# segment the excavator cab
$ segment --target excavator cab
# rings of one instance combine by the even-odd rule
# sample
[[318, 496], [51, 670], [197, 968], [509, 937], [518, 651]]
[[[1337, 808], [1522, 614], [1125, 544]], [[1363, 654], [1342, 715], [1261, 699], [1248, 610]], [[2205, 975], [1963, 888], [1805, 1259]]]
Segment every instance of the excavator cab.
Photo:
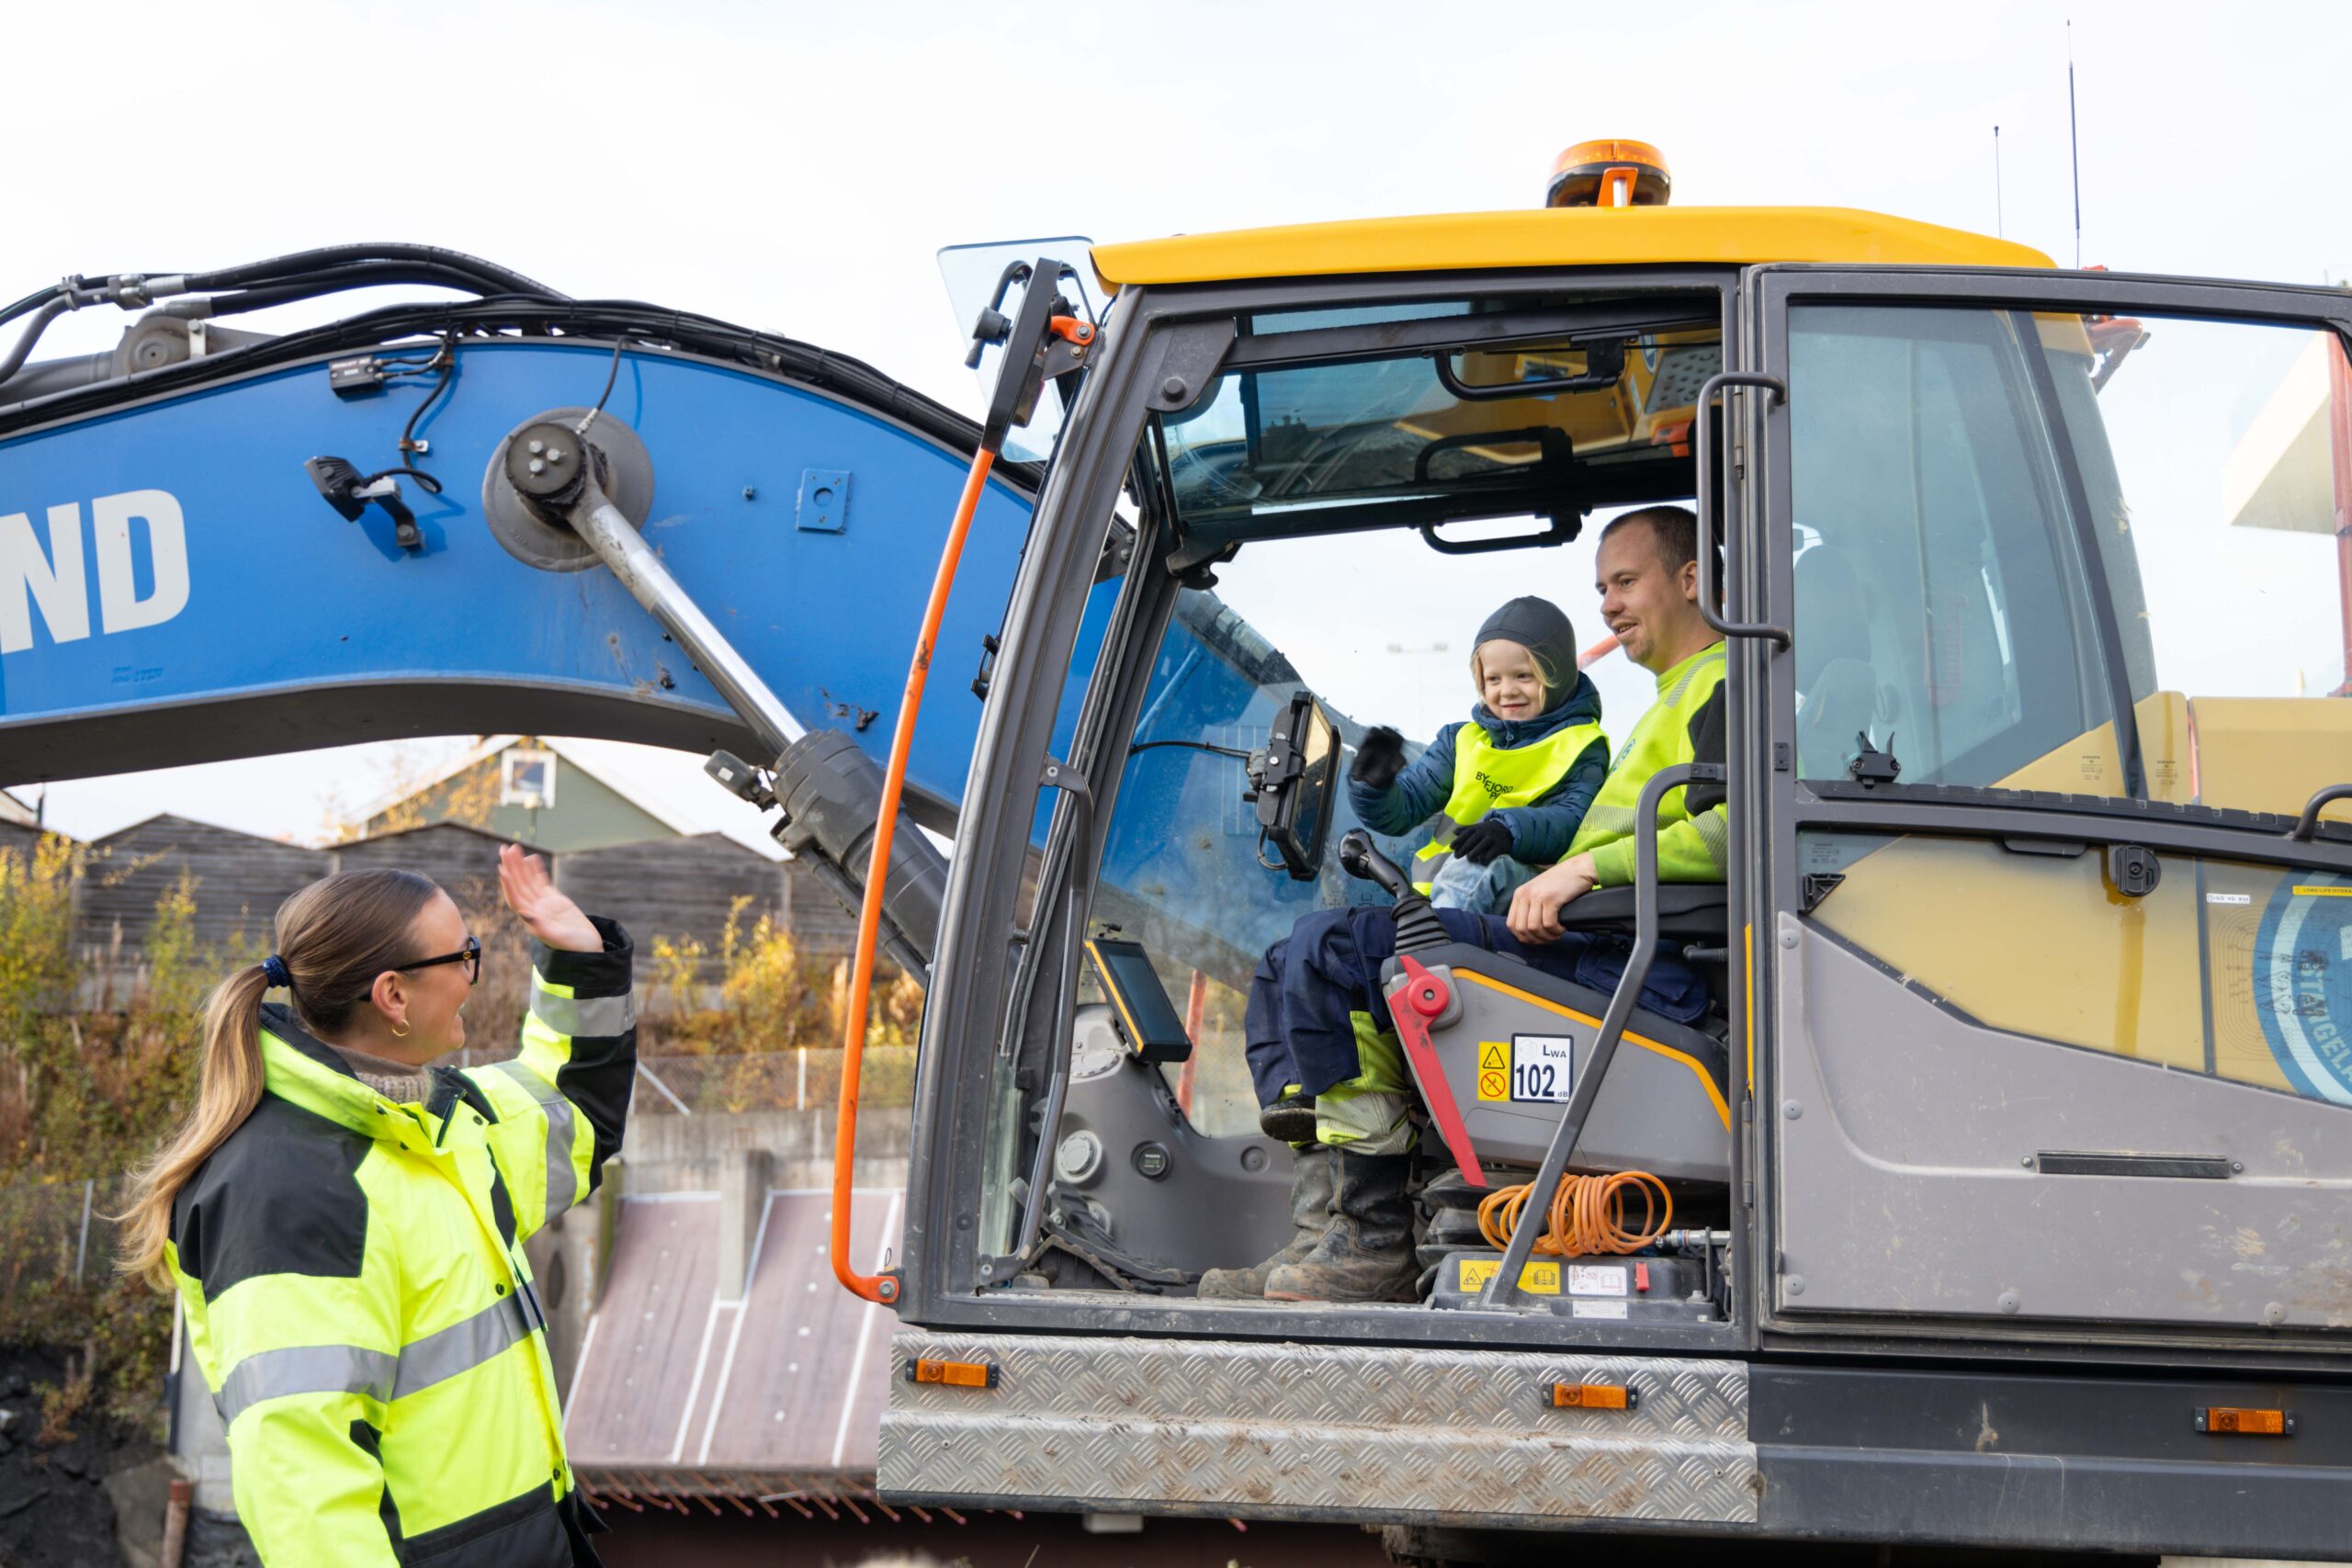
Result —
[[[916, 1381], [886, 1416], [883, 1481], [896, 1496], [1385, 1521], [1426, 1544], [1466, 1529], [1642, 1527], [1982, 1544], [2062, 1540], [2065, 1498], [2005, 1503], [2032, 1399], [2088, 1401], [2115, 1418], [2096, 1437], [2038, 1438], [2071, 1486], [2088, 1464], [2134, 1522], [2114, 1537], [2216, 1548], [2187, 1479], [2212, 1456], [2158, 1421], [2185, 1369], [2229, 1383], [2257, 1340], [2268, 1372], [2304, 1377], [2345, 1311], [2346, 636], [2351, 400], [2342, 295], [2052, 270], [2022, 247], [1864, 214], [1620, 205], [1180, 238], [1096, 249], [1105, 342], [1059, 439], [959, 828], [957, 932], [974, 954], [933, 988], [897, 1356], [995, 1380], [978, 1395]], [[1413, 741], [1471, 702], [1467, 634], [1525, 592], [1575, 615], [1612, 515], [1690, 505], [1724, 554], [1727, 838], [1720, 883], [1632, 886], [1573, 914], [1698, 975], [1706, 995], [1679, 1022], [1637, 1006], [1641, 983], [1563, 981], [1469, 948], [1412, 936], [1417, 843], [1356, 821], [1343, 789], [1323, 850], [1266, 836], [1262, 761], [1304, 700], [1330, 718], [1342, 758], [1375, 723]], [[1258, 1126], [1243, 1000], [1265, 949], [1306, 911], [1394, 906], [1398, 955], [1380, 977], [1420, 1107], [1414, 1299], [1360, 1304], [1195, 1295], [1200, 1274], [1266, 1258], [1290, 1234], [1288, 1145]], [[1150, 964], [1191, 1049], [1152, 1060], [1088, 970], [1085, 944], [1108, 935]], [[1650, 704], [1653, 682], [1600, 649], [1589, 662], [1612, 745]], [[2075, 1382], [1990, 1393], [1981, 1357], [2064, 1354]], [[1601, 1247], [1554, 1192], [1610, 1193]], [[1082, 584], [1116, 601], [1101, 620], [1075, 607]]]
[[[1244, 1009], [1260, 959], [1310, 909], [1392, 898], [1372, 873], [1413, 856], [1430, 829], [1375, 839], [1356, 819], [1341, 774], [1367, 727], [1386, 723], [1419, 741], [1466, 716], [1475, 699], [1470, 630], [1513, 593], [1544, 593], [1583, 626], [1608, 733], [1621, 738], [1652, 698], [1650, 675], [1616, 658], [1591, 612], [1594, 549], [1608, 517], [1647, 503], [1690, 501], [1702, 479], [1701, 393], [1724, 367], [1725, 278], [1671, 274], [1585, 288], [1444, 290], [1309, 308], [1281, 298], [1155, 328], [1185, 353], [1146, 390], [1139, 437], [1098, 568], [1121, 593], [1089, 687], [1067, 696], [1029, 835], [1039, 866], [1013, 1007], [1047, 1007], [1055, 894], [1076, 905], [1088, 953], [1116, 941], [1148, 961], [1188, 1034], [1182, 1061], [1143, 1051], [1118, 990], [1091, 961], [1061, 982], [1128, 1050], [1014, 1051], [1000, 1085], [977, 1228], [993, 1253], [977, 1261], [1000, 1298], [1048, 1311], [1105, 1298], [1149, 1298], [1175, 1314], [1295, 1314], [1284, 1303], [1193, 1300], [1203, 1273], [1256, 1262], [1290, 1235], [1294, 1149], [1265, 1131], [1245, 1059]], [[1498, 1229], [1476, 1212], [1491, 1190], [1536, 1179], [1583, 1071], [1606, 1073], [1561, 1161], [1578, 1173], [1644, 1172], [1657, 1186], [1657, 1269], [1685, 1269], [1672, 1319], [1728, 1322], [1729, 890], [1720, 885], [1669, 889], [1655, 923], [1705, 987], [1682, 1023], [1645, 1013], [1620, 1025], [1614, 1066], [1591, 1062], [1611, 994], [1476, 951], [1414, 955], [1458, 978], [1455, 1005], [1429, 1027], [1397, 1014], [1422, 1105], [1420, 1281], [1407, 1313], [1461, 1307], [1532, 1313], [1541, 1303], [1460, 1290], [1500, 1256]], [[1634, 942], [1638, 913], [1630, 889], [1593, 896], [1577, 919]]]

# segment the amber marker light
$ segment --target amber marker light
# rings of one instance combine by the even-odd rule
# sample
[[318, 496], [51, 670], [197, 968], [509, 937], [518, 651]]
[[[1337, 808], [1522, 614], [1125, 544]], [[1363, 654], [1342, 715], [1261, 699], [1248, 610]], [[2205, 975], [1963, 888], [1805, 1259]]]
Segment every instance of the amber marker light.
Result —
[[1547, 187], [1546, 206], [1621, 208], [1667, 205], [1670, 197], [1671, 175], [1664, 155], [1652, 144], [1628, 139], [1603, 139], [1576, 143], [1560, 153], [1554, 164]]
[[1639, 1393], [1634, 1387], [1585, 1383], [1555, 1382], [1552, 1386], [1552, 1404], [1556, 1408], [1577, 1408], [1591, 1410], [1634, 1410], [1638, 1408]]
[[998, 1367], [992, 1363], [916, 1358], [906, 1362], [905, 1378], [910, 1383], [979, 1389], [994, 1388], [998, 1382]]
[[2195, 1427], [2197, 1431], [2217, 1435], [2278, 1436], [2293, 1435], [2296, 1424], [2293, 1413], [2277, 1409], [2218, 1407], [2199, 1407], [2195, 1414]]

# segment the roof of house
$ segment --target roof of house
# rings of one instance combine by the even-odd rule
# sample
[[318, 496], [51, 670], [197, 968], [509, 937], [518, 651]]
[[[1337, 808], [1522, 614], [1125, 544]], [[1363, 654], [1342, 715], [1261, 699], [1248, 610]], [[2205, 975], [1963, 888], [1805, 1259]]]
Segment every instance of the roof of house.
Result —
[[348, 848], [350, 843], [376, 843], [418, 834], [455, 831], [472, 835], [502, 845], [514, 843], [528, 852], [548, 854], [555, 852], [537, 844], [461, 821], [444, 820], [372, 833], [362, 839], [326, 847], [331, 848]]
[[[683, 838], [717, 832], [771, 861], [786, 858], [769, 833], [765, 814], [733, 795], [703, 773], [700, 756], [669, 749], [613, 740], [542, 737], [534, 742], [611, 789]], [[356, 814], [362, 822], [465, 773], [527, 739], [518, 734], [492, 735], [417, 782], [406, 785]]]
[[0, 821], [25, 827], [40, 826], [38, 813], [8, 791], [0, 788]]
[[1570, 208], [1388, 218], [1225, 231], [1094, 246], [1091, 255], [1099, 278], [1109, 288], [1271, 277], [1568, 265], [1823, 264], [2050, 267], [2055, 265], [2045, 254], [2007, 240], [1858, 209], [1825, 208], [1643, 207], [1620, 209]]

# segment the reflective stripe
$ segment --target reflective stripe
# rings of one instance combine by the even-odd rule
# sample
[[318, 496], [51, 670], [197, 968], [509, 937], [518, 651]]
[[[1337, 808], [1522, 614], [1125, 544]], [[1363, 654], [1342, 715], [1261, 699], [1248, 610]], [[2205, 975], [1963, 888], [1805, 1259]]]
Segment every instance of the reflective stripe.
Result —
[[399, 1358], [388, 1353], [347, 1346], [288, 1347], [258, 1352], [243, 1359], [230, 1371], [214, 1401], [225, 1427], [245, 1410], [260, 1402], [296, 1395], [345, 1393], [356, 1393], [379, 1402], [386, 1400], [398, 1369]]
[[1718, 807], [1702, 813], [1689, 819], [1715, 867], [1721, 871], [1728, 867], [1728, 830], [1727, 817], [1724, 808]]
[[634, 1025], [634, 992], [610, 997], [584, 998], [562, 995], [536, 984], [530, 1004], [530, 1011], [556, 1032], [571, 1038], [620, 1036]]
[[507, 1075], [539, 1104], [547, 1119], [545, 1220], [549, 1223], [568, 1211], [577, 1196], [579, 1184], [573, 1159], [575, 1113], [571, 1102], [556, 1089], [517, 1059], [499, 1064]]
[[529, 1337], [532, 1325], [517, 1296], [506, 1296], [474, 1315], [405, 1346], [399, 1358], [391, 1398], [398, 1399], [464, 1373]]
[[1679, 708], [1692, 682], [1712, 666], [1727, 666], [1726, 654], [1718, 644], [1716, 649], [1702, 656], [1686, 670], [1670, 692], [1662, 698], [1658, 705], [1671, 710]]
[[407, 1345], [398, 1355], [345, 1346], [292, 1347], [259, 1352], [238, 1362], [214, 1401], [226, 1427], [247, 1408], [265, 1401], [303, 1394], [350, 1393], [381, 1402], [399, 1399], [473, 1369], [529, 1337], [534, 1325], [518, 1296], [507, 1296], [461, 1322]]

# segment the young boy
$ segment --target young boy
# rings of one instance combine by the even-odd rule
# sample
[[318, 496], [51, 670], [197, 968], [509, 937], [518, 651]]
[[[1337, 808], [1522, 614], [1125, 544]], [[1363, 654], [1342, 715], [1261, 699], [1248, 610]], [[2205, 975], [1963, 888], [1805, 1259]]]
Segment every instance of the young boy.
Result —
[[1437, 907], [1499, 914], [1518, 885], [1564, 857], [1606, 774], [1609, 759], [1598, 690], [1577, 669], [1574, 631], [1566, 615], [1549, 601], [1532, 596], [1512, 599], [1487, 619], [1478, 631], [1470, 663], [1478, 696], [1468, 721], [1446, 726], [1408, 766], [1402, 736], [1393, 728], [1376, 726], [1364, 736], [1350, 771], [1349, 794], [1360, 820], [1374, 832], [1402, 837], [1435, 815], [1435, 838], [1418, 853], [1410, 871], [1416, 885]]

